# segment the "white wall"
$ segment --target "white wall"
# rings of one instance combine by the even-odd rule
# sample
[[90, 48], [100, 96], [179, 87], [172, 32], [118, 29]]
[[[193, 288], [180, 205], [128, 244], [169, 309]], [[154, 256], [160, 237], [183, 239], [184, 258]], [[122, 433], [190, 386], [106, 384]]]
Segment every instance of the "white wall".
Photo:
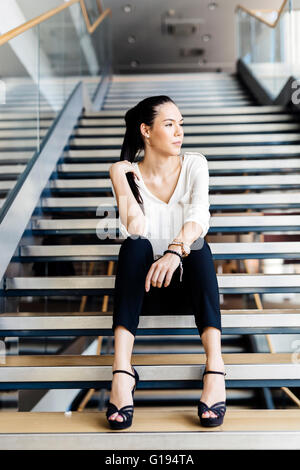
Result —
[[[184, 67], [180, 71], [186, 70], [190, 67], [201, 68], [198, 70], [214, 70], [219, 67], [226, 71], [234, 71], [236, 59], [235, 34], [235, 19], [234, 8], [239, 2], [235, 0], [216, 0], [218, 7], [212, 11], [208, 9], [209, 0], [154, 0], [103, 0], [104, 9], [108, 7], [112, 9], [112, 16], [114, 68], [116, 72], [135, 72], [139, 70], [147, 72], [156, 71], [173, 71], [178, 67]], [[175, 12], [175, 17], [190, 18], [200, 17], [205, 20], [198, 33], [189, 37], [176, 37], [161, 35], [161, 18], [171, 7]], [[61, 4], [63, 0], [44, 0], [40, 2], [33, 0], [16, 0], [27, 20]], [[251, 9], [280, 7], [282, 0], [240, 0], [241, 4]], [[204, 59], [206, 63], [199, 65], [199, 58], [180, 57], [180, 50], [203, 47], [205, 51]], [[132, 5], [132, 13], [126, 14], [123, 10], [124, 4]], [[203, 42], [202, 37], [205, 33], [211, 35], [211, 41]], [[137, 38], [135, 43], [128, 43], [128, 35], [133, 35]], [[141, 64], [136, 68], [131, 66], [132, 61], [137, 61]]]

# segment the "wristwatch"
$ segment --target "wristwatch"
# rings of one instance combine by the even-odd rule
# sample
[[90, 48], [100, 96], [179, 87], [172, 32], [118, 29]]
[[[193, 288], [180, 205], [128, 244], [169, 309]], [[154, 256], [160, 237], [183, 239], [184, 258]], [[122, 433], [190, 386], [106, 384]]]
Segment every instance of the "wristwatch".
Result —
[[182, 252], [182, 256], [183, 258], [189, 255], [191, 250], [190, 249], [189, 245], [185, 243], [180, 240], [175, 238], [169, 245], [180, 245], [181, 247]]

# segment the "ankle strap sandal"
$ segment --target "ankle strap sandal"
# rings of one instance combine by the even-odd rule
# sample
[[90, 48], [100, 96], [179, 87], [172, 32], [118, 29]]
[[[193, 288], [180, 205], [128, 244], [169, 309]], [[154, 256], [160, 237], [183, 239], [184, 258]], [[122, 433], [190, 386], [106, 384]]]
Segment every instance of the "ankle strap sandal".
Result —
[[[106, 413], [106, 417], [111, 429], [125, 429], [131, 426], [133, 417], [134, 409], [134, 405], [126, 405], [119, 409], [113, 403], [109, 402]], [[113, 371], [113, 374], [118, 373], [125, 373], [135, 378], [135, 384], [131, 392], [134, 399], [134, 393], [139, 381], [139, 376], [136, 370], [133, 367], [134, 373], [133, 374], [125, 370], [117, 370]], [[118, 412], [122, 416], [123, 420], [122, 422], [115, 420], [110, 420], [109, 417], [115, 413]]]
[[[207, 404], [200, 400], [198, 404], [198, 417], [199, 415], [201, 425], [205, 427], [211, 427], [220, 426], [223, 422], [226, 411], [226, 401], [220, 401], [215, 403], [210, 407], [207, 406]], [[203, 377], [207, 374], [211, 373], [226, 376], [226, 372], [216, 371], [210, 371], [205, 369]], [[205, 418], [201, 415], [207, 411], [211, 411], [218, 416], [216, 417], [209, 417]]]

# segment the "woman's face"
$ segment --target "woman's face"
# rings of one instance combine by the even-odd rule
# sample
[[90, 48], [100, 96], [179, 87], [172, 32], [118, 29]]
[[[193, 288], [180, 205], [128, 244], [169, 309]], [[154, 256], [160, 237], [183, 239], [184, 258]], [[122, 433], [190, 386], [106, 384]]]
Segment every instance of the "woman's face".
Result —
[[165, 154], [168, 156], [173, 155], [175, 156], [180, 154], [184, 134], [183, 129], [183, 118], [178, 108], [175, 104], [169, 102], [162, 105], [158, 108], [158, 113], [154, 121], [152, 128], [147, 127], [147, 134], [149, 134], [149, 138], [144, 139], [149, 142], [151, 149], [161, 154]]

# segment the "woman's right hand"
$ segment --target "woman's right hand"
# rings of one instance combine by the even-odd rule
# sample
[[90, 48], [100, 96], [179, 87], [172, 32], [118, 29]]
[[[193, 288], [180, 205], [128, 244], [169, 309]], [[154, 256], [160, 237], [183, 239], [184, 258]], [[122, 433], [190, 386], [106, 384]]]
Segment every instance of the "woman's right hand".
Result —
[[138, 174], [135, 168], [132, 164], [132, 162], [130, 162], [127, 160], [121, 160], [123, 161], [114, 162], [116, 163], [112, 164], [109, 170], [110, 175], [117, 173], [123, 172], [125, 174], [129, 172], [131, 172], [134, 174], [135, 178], [140, 179]]

